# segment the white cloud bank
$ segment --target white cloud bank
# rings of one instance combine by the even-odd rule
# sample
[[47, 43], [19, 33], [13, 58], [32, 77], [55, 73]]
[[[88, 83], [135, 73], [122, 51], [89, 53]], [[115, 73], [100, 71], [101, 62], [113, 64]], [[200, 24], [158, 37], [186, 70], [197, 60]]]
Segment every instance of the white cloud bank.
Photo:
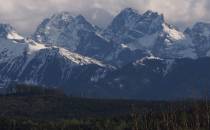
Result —
[[154, 11], [158, 11], [159, 13], [163, 13], [168, 21], [175, 24], [188, 26], [197, 21], [206, 21], [206, 22], [210, 21], [210, 4], [209, 0], [5, 0], [0, 0], [0, 22], [9, 23], [13, 25], [19, 31], [23, 33], [29, 33], [33, 32], [36, 27], [44, 18], [48, 17], [54, 13], [62, 11], [69, 11], [75, 14], [83, 14], [91, 21], [102, 26], [108, 24], [113, 16], [117, 14], [122, 9], [127, 7], [131, 7], [137, 9], [142, 13], [149, 9]]

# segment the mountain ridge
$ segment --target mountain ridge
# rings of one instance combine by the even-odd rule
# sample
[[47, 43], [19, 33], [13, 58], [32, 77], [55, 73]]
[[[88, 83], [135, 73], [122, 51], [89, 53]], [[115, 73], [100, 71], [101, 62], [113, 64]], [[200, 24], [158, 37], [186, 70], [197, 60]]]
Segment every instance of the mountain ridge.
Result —
[[[91, 97], [112, 97], [117, 98], [121, 97], [134, 98], [145, 98], [150, 94], [149, 98], [153, 98], [162, 93], [158, 90], [156, 95], [152, 90], [163, 89], [168, 90], [167, 86], [179, 87], [172, 84], [176, 79], [179, 79], [179, 85], [184, 87], [179, 91], [183, 90], [181, 97], [185, 94], [189, 94], [186, 89], [194, 83], [201, 87], [204, 84], [209, 85], [209, 82], [205, 79], [209, 78], [207, 65], [209, 64], [210, 48], [210, 24], [200, 22], [182, 32], [176, 27], [166, 22], [163, 15], [149, 10], [141, 15], [137, 10], [130, 8], [126, 8], [117, 15], [107, 28], [103, 30], [90, 23], [81, 15], [73, 16], [68, 12], [63, 12], [55, 14], [49, 18], [46, 18], [38, 27], [35, 33], [30, 37], [26, 38], [20, 35], [9, 24], [0, 24], [0, 82], [1, 86], [7, 86], [12, 82], [42, 85], [47, 86], [61, 87], [68, 93], [78, 96], [82, 93]], [[184, 85], [177, 75], [188, 75], [189, 74], [196, 76], [187, 78], [180, 76], [188, 82]], [[205, 76], [202, 75], [196, 68], [200, 68]], [[198, 78], [202, 78], [203, 83], [199, 83]], [[180, 97], [173, 94], [174, 98]], [[181, 72], [176, 68], [181, 68]], [[164, 98], [169, 98], [166, 94]], [[201, 91], [202, 87], [197, 91]]]
[[[198, 47], [196, 47], [196, 42], [194, 42], [194, 36], [190, 35], [187, 31], [182, 32], [176, 27], [166, 22], [163, 15], [153, 11], [149, 10], [142, 14], [140, 14], [137, 10], [130, 8], [126, 8], [117, 15], [106, 29], [99, 31], [93, 27], [96, 27], [90, 23], [82, 16], [82, 23], [86, 23], [85, 25], [91, 25], [90, 28], [90, 32], [83, 30], [89, 27], [86, 26], [82, 29], [76, 29], [77, 24], [74, 28], [74, 23], [69, 23], [65, 28], [71, 27], [70, 31], [61, 30], [61, 34], [65, 34], [65, 36], [59, 34], [60, 39], [56, 39], [58, 43], [62, 43], [61, 47], [64, 47], [70, 50], [96, 59], [105, 61], [107, 63], [119, 66], [125, 65], [131, 62], [144, 57], [153, 55], [157, 57], [164, 58], [196, 58], [208, 56], [207, 50], [201, 49]], [[58, 18], [53, 20], [51, 17], [51, 22], [56, 21], [63, 20]], [[43, 29], [38, 28], [35, 35]], [[73, 34], [68, 32], [74, 30], [76, 31]], [[58, 36], [57, 34], [53, 35], [53, 30], [52, 32], [52, 37]], [[70, 18], [70, 13], [67, 13]], [[77, 16], [73, 16], [74, 18], [79, 17]], [[53, 37], [49, 42], [54, 39]], [[205, 24], [206, 27], [209, 24]], [[47, 26], [41, 28], [47, 28]], [[76, 36], [77, 40], [74, 39]], [[100, 43], [101, 45], [97, 44]], [[45, 23], [45, 21], [42, 22]]]

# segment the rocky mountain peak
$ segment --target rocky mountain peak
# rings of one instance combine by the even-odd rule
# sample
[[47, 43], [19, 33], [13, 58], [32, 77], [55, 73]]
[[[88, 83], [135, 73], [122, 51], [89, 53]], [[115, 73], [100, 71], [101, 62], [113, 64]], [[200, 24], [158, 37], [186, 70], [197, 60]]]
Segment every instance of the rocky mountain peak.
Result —
[[112, 22], [104, 32], [105, 37], [112, 39], [117, 37], [117, 41], [123, 42], [126, 43], [134, 41], [137, 39], [149, 34], [149, 35], [154, 33], [162, 31], [163, 27], [163, 23], [165, 23], [163, 15], [156, 12], [154, 12], [150, 10], [146, 11], [145, 13], [141, 15], [138, 11], [135, 10], [130, 8], [125, 8], [127, 9], [122, 10], [113, 20]]
[[126, 8], [122, 10], [119, 14], [120, 15], [126, 15], [139, 14], [139, 11], [132, 8]]

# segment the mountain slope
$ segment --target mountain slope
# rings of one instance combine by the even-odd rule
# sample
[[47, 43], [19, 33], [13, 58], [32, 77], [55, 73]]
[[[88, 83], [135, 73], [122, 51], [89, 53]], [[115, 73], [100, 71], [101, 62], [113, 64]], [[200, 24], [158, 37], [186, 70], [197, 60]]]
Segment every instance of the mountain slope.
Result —
[[105, 78], [101, 79], [99, 83], [95, 86], [103, 86], [103, 92], [105, 97], [114, 98], [126, 98], [159, 100], [174, 99], [199, 98], [204, 97], [207, 91], [210, 87], [210, 80], [209, 82], [210, 74], [210, 58], [203, 58], [195, 60], [189, 59], [176, 59], [166, 60], [153, 57], [149, 57], [137, 61], [133, 63], [123, 67], [108, 74]]
[[98, 71], [102, 73], [108, 70], [113, 68], [98, 61], [88, 57], [83, 56], [79, 54], [71, 52], [65, 49], [54, 46], [46, 46], [43, 44], [37, 43], [30, 39], [25, 39], [19, 35], [12, 29], [8, 31], [7, 28], [11, 26], [8, 25], [3, 29], [7, 31], [2, 31], [0, 39], [1, 48], [0, 51], [0, 67], [1, 65], [0, 72], [0, 79], [1, 79], [0, 83], [3, 85], [8, 84], [14, 81], [19, 83], [23, 83], [38, 84], [49, 86], [65, 86], [73, 84], [77, 87], [76, 83], [83, 80], [85, 84], [86, 83], [91, 82], [91, 78], [97, 75]]

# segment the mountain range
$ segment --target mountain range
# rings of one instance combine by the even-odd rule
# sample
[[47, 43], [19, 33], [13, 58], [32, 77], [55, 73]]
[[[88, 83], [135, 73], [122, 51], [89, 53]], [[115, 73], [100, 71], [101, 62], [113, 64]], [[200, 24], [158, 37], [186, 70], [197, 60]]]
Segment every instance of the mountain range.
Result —
[[54, 87], [59, 87], [65, 90], [66, 93], [77, 96], [82, 96], [102, 98], [123, 98], [146, 99], [174, 99], [194, 97], [203, 97], [203, 91], [210, 87], [210, 23], [197, 22], [192, 28], [188, 28], [184, 31], [180, 31], [176, 26], [170, 24], [165, 20], [163, 15], [149, 10], [142, 14], [136, 10], [131, 8], [126, 8], [119, 13], [113, 20], [107, 28], [103, 29], [94, 25], [89, 22], [81, 15], [73, 16], [68, 12], [61, 12], [43, 20], [34, 33], [29, 37], [24, 37], [17, 33], [14, 28], [7, 24], [0, 24], [0, 83], [3, 88], [15, 83], [19, 83], [30, 84]]

